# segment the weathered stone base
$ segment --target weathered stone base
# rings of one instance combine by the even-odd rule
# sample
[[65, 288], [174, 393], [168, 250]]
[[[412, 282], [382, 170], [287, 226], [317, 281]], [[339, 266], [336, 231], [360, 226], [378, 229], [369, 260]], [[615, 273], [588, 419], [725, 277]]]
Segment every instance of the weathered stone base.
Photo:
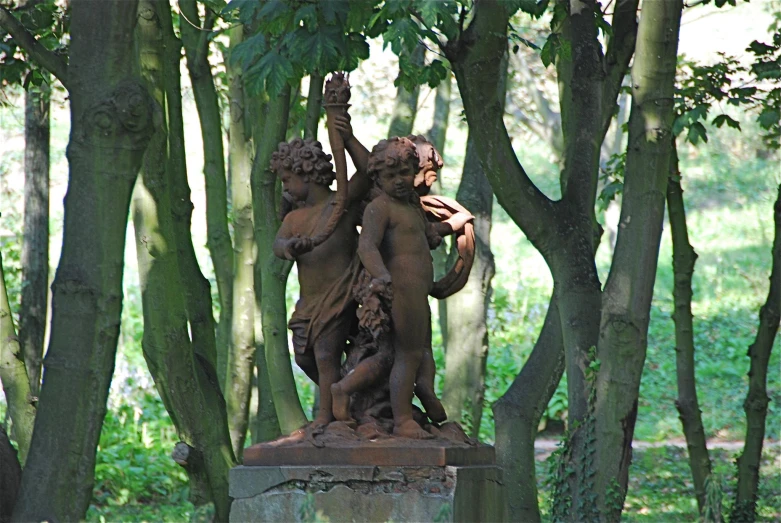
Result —
[[334, 522], [385, 522], [458, 521], [481, 522], [506, 521], [500, 468], [492, 465], [474, 466], [239, 466], [230, 471], [230, 494], [234, 499], [230, 515], [231, 522], [284, 522], [301, 521], [304, 514], [320, 513]]

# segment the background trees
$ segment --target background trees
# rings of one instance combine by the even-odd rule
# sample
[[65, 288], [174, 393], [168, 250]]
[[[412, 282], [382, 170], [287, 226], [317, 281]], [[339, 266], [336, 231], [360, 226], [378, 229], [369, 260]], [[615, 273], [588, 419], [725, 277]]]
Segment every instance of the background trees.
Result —
[[[472, 424], [472, 432], [493, 438], [494, 416], [480, 403], [480, 369], [489, 368], [484, 402], [495, 403], [496, 441], [510, 490], [511, 510], [527, 519], [540, 518], [537, 484], [534, 476], [534, 437], [540, 420], [556, 419], [566, 412], [569, 428], [559, 474], [540, 492], [553, 497], [553, 513], [575, 507], [568, 517], [618, 512], [631, 484], [630, 447], [635, 432], [647, 438], [656, 412], [648, 413], [647, 402], [673, 405], [654, 366], [673, 365], [664, 314], [671, 312], [658, 287], [652, 302], [654, 280], [671, 289], [669, 268], [657, 267], [671, 135], [681, 121], [688, 138], [702, 136], [695, 105], [679, 113], [672, 124], [675, 2], [660, 2], [638, 14], [641, 28], [667, 30], [658, 39], [666, 44], [643, 60], [642, 30], [637, 37], [638, 2], [620, 1], [607, 9], [591, 2], [184, 3], [172, 11], [166, 2], [143, 2], [118, 28], [111, 13], [87, 14], [75, 1], [68, 16], [72, 23], [67, 65], [55, 40], [26, 23], [22, 12], [0, 11], [8, 49], [3, 48], [4, 61], [19, 56], [17, 45], [61, 79], [71, 93], [72, 173], [64, 218], [66, 226], [47, 372], [34, 444], [53, 453], [55, 412], [79, 412], [79, 451], [62, 452], [62, 471], [45, 483], [38, 481], [47, 464], [28, 461], [21, 498], [29, 508], [33, 494], [75, 477], [80, 488], [76, 503], [55, 499], [29, 516], [83, 517], [90, 495], [118, 501], [133, 475], [155, 477], [151, 462], [135, 472], [104, 458], [113, 431], [98, 455], [98, 488], [92, 493], [90, 456], [94, 455], [113, 367], [123, 233], [134, 173], [141, 168], [132, 206], [144, 317], [142, 341], [137, 289], [128, 286], [116, 386], [130, 386], [123, 378], [139, 343], [182, 444], [174, 455], [189, 473], [193, 502], [215, 501], [217, 518], [226, 517], [225, 469], [241, 454], [250, 415], [248, 414], [254, 379], [259, 397], [255, 438], [267, 438], [305, 423], [312, 391], [291, 369], [285, 330], [287, 265], [272, 257], [268, 247], [276, 228], [280, 188], [266, 166], [275, 143], [296, 133], [316, 134], [316, 91], [327, 72], [355, 68], [368, 56], [371, 38], [380, 37], [399, 59], [388, 66], [390, 78], [381, 85], [355, 82], [354, 126], [367, 145], [387, 134], [392, 104], [383, 109], [380, 92], [411, 91], [422, 83], [411, 130], [416, 133], [437, 128], [418, 107], [433, 101], [431, 87], [448, 85], [450, 68], [459, 88], [448, 100], [454, 105], [441, 190], [454, 195], [465, 156], [459, 198], [479, 187], [471, 206], [491, 221], [497, 273], [491, 300], [483, 282], [470, 305], [456, 306], [485, 322], [492, 349], [466, 357], [477, 372], [472, 400], [451, 400]], [[72, 82], [89, 62], [84, 23], [101, 23], [113, 49], [133, 62], [132, 44], [146, 63], [142, 98], [111, 98], [83, 125], [84, 91], [96, 100], [111, 90], [120, 74], [108, 63], [95, 82]], [[506, 112], [501, 86], [507, 56], [524, 56], [549, 66], [559, 91], [529, 90], [536, 115], [526, 107]], [[110, 406], [106, 427], [122, 427], [130, 449], [165, 440], [170, 447], [173, 430], [148, 432], [154, 426], [130, 394], [124, 404]], [[635, 80], [628, 150], [605, 164], [603, 145], [633, 55]], [[766, 423], [749, 407], [766, 405], [761, 371], [771, 354], [775, 306], [771, 298], [753, 351], [756, 368], [752, 371], [752, 399], [745, 403], [752, 414], [752, 439]], [[614, 257], [598, 247], [602, 215], [597, 203], [605, 167], [624, 209]], [[140, 135], [129, 148], [110, 147], [88, 134], [93, 125], [133, 136], [141, 130], [151, 140], [142, 163]], [[739, 500], [732, 508], [750, 507], [757, 494], [752, 478], [760, 454], [749, 445]], [[537, 149], [513, 139], [524, 132], [514, 124], [526, 117], [528, 128], [557, 129], [562, 133], [543, 133], [550, 157], [541, 159]], [[709, 228], [697, 222], [715, 188], [693, 185], [692, 241]], [[453, 387], [451, 361], [458, 359], [457, 342], [449, 343], [447, 355], [438, 354], [446, 398], [462, 390]], [[777, 79], [774, 42], [756, 46], [764, 83]], [[207, 211], [195, 211], [195, 222], [208, 222], [207, 236], [191, 225], [190, 185], [204, 186]], [[776, 296], [765, 284], [768, 265], [744, 269], [751, 291], [741, 293]], [[779, 117], [773, 94], [763, 96], [760, 123], [771, 141]], [[67, 376], [100, 384], [95, 395], [69, 395], [56, 390]], [[76, 276], [98, 274], [89, 289], [65, 309], [63, 298], [82, 288], [71, 284]], [[188, 133], [185, 107], [191, 92], [199, 115], [197, 133]], [[144, 118], [141, 127], [113, 126], [110, 111]], [[662, 84], [644, 83], [641, 68], [664, 69]], [[707, 323], [710, 338], [719, 313], [691, 307]], [[183, 46], [192, 90], [183, 89], [179, 74]], [[679, 171], [684, 172], [703, 160], [687, 149]], [[709, 352], [713, 339], [700, 344], [706, 358], [724, 362], [729, 354]], [[646, 89], [659, 89], [663, 103], [643, 103]], [[106, 329], [94, 336], [85, 326], [102, 316]], [[528, 14], [544, 16], [552, 29], [541, 32]], [[204, 179], [186, 158], [204, 156]], [[641, 372], [661, 383], [656, 389], [642, 389]], [[492, 206], [482, 170], [491, 182], [500, 206]], [[706, 434], [726, 426], [702, 416]], [[767, 181], [745, 175], [767, 197]], [[753, 247], [766, 257], [770, 233]], [[75, 476], [71, 456], [88, 456]], [[756, 217], [770, 231], [770, 207]], [[518, 78], [518, 58], [510, 58], [510, 78]], [[445, 328], [439, 337], [461, 340], [464, 336]], [[228, 54], [227, 65], [210, 50], [214, 45]], [[759, 305], [748, 299], [734, 317]], [[566, 365], [567, 394], [557, 385]], [[738, 287], [729, 274], [712, 277]], [[737, 389], [742, 370], [728, 375]], [[722, 262], [703, 260], [706, 272]], [[458, 114], [462, 103], [469, 133]], [[88, 301], [106, 291], [111, 299]], [[106, 166], [124, 171], [117, 179]], [[457, 323], [449, 312], [444, 325]]]

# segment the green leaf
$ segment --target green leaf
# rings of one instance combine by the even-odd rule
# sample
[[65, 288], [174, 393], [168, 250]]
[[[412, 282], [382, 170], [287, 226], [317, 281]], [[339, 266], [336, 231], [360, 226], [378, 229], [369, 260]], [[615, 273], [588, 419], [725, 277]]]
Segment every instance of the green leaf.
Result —
[[383, 35], [384, 47], [390, 44], [392, 51], [398, 55], [404, 50], [410, 53], [413, 52], [418, 42], [418, 33], [419, 29], [416, 23], [411, 18], [400, 18], [391, 23]]
[[317, 27], [317, 9], [315, 5], [311, 4], [307, 4], [296, 10], [294, 17], [294, 25], [297, 27], [303, 24], [303, 26], [311, 31]]
[[730, 127], [739, 130], [741, 130], [739, 122], [733, 119], [729, 116], [725, 114], [722, 114], [717, 116], [713, 119], [712, 124], [719, 128], [720, 128], [726, 123]]
[[755, 40], [748, 46], [747, 50], [759, 56], [763, 56], [767, 54], [771, 54], [775, 49], [775, 47]]
[[266, 39], [262, 33], [258, 33], [247, 40], [240, 43], [230, 50], [229, 63], [233, 66], [239, 65], [244, 71], [262, 55], [266, 52]]
[[765, 108], [760, 114], [757, 120], [759, 124], [762, 128], [767, 130], [775, 126], [779, 125], [781, 118], [781, 113], [777, 110], [773, 108]]
[[702, 123], [698, 121], [694, 123], [689, 127], [689, 131], [687, 135], [687, 140], [694, 145], [698, 144], [700, 140], [706, 143], [708, 142], [707, 131]]
[[338, 22], [342, 24], [346, 21], [350, 9], [348, 0], [325, 0], [318, 3], [326, 23], [329, 24], [335, 24]]
[[557, 39], [555, 34], [551, 34], [546, 41], [542, 48], [540, 55], [541, 60], [543, 64], [546, 68], [554, 62], [555, 56], [555, 48]]
[[278, 96], [286, 86], [289, 81], [293, 79], [295, 75], [293, 66], [289, 59], [281, 54], [276, 50], [272, 50], [264, 55], [258, 62], [247, 70], [247, 84], [251, 93], [256, 95], [265, 90], [271, 97]]

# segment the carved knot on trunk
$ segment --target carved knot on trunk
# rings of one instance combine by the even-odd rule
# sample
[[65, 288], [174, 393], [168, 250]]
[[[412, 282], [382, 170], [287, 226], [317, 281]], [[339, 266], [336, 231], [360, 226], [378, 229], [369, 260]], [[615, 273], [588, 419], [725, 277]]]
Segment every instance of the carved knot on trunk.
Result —
[[109, 93], [102, 100], [97, 102], [85, 111], [85, 141], [95, 146], [137, 150], [145, 148], [152, 133], [153, 115], [152, 101], [145, 89], [135, 81], [129, 80], [123, 80]]

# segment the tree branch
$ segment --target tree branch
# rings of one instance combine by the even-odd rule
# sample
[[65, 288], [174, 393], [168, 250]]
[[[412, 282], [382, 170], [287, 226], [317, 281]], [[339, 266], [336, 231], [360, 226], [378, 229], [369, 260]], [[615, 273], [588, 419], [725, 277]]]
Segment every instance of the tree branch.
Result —
[[59, 79], [66, 88], [68, 88], [68, 82], [67, 73], [68, 67], [66, 62], [60, 57], [51, 51], [45, 48], [5, 7], [0, 6], [0, 26], [7, 31], [18, 45], [23, 49], [41, 66], [46, 69]]
[[614, 32], [608, 43], [605, 58], [606, 75], [603, 90], [601, 126], [601, 137], [604, 139], [615, 111], [616, 102], [624, 77], [628, 70], [629, 63], [634, 52], [638, 26], [636, 13], [638, 8], [639, 0], [619, 0], [616, 5], [613, 16], [612, 25]]
[[475, 139], [486, 146], [478, 148], [478, 154], [499, 202], [536, 247], [546, 253], [543, 242], [553, 221], [553, 204], [532, 182], [517, 158], [503, 120], [504, 100], [499, 94], [497, 87], [507, 65], [507, 35], [509, 15], [503, 2], [492, 0], [484, 0], [475, 4], [474, 17], [468, 27], [455, 42], [450, 42], [445, 51], [451, 62], [461, 94], [470, 131], [475, 133]]

